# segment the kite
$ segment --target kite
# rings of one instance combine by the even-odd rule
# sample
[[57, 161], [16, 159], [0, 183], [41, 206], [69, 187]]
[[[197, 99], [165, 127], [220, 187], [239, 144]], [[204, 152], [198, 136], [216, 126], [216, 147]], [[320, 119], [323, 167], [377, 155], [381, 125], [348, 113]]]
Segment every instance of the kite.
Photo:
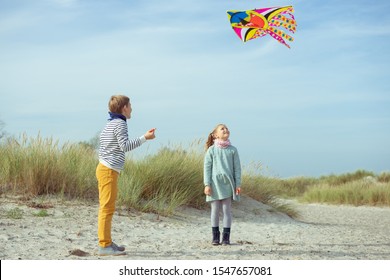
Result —
[[281, 30], [277, 29], [277, 27], [282, 27], [291, 32], [295, 33], [297, 24], [293, 15], [294, 10], [292, 6], [286, 6], [284, 7], [279, 7], [261, 8], [252, 10], [242, 11], [231, 10], [227, 12], [232, 28], [238, 36], [243, 42], [267, 35], [268, 34], [289, 48], [291, 47], [284, 40], [291, 41], [295, 39]]

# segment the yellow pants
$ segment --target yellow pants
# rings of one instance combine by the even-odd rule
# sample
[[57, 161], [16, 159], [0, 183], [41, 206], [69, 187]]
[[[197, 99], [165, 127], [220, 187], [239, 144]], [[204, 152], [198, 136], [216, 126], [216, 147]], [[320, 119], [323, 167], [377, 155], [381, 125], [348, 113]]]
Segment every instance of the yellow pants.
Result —
[[98, 229], [99, 246], [104, 247], [111, 245], [112, 241], [111, 234], [111, 230], [112, 218], [115, 211], [115, 206], [118, 190], [118, 179], [119, 173], [99, 163], [96, 169], [96, 176], [98, 181], [99, 197]]

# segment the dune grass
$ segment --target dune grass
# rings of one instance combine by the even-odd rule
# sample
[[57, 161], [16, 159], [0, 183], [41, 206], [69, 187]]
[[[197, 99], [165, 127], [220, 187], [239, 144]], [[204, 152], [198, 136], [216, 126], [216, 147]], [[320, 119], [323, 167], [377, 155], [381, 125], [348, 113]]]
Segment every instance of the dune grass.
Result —
[[199, 154], [192, 150], [163, 148], [154, 155], [150, 155], [141, 160], [136, 161], [128, 160], [127, 161], [119, 182], [120, 187], [119, 202], [125, 206], [138, 209], [142, 211], [150, 211], [165, 215], [173, 214], [176, 208], [184, 205], [199, 208], [205, 207], [203, 194], [202, 163], [202, 158]]
[[0, 151], [1, 155], [0, 162], [0, 186], [4, 189], [10, 190], [15, 193], [27, 196], [31, 196], [55, 194], [59, 194], [70, 197], [75, 197], [88, 198], [96, 196], [96, 181], [93, 177], [93, 171], [96, 166], [96, 158], [94, 150], [77, 144], [65, 144], [61, 146], [51, 138], [44, 139], [39, 136], [35, 138], [29, 138], [24, 134], [20, 139], [12, 138], [6, 139], [0, 146]]
[[[66, 143], [62, 145], [51, 138], [43, 138], [39, 136], [30, 138], [25, 135], [19, 138], [5, 138], [0, 144], [0, 193], [7, 193], [18, 194], [28, 197], [44, 195], [61, 195], [64, 199], [71, 198], [80, 199], [97, 200], [98, 194], [95, 171], [98, 160], [96, 152], [91, 146], [84, 143]], [[181, 206], [188, 206], [203, 209], [206, 205], [203, 192], [203, 152], [199, 148], [203, 144], [198, 141], [188, 147], [163, 147], [156, 153], [137, 160], [131, 158], [127, 158], [124, 169], [119, 178], [119, 185], [118, 204], [126, 208], [157, 213], [163, 215], [171, 215]], [[284, 200], [279, 198], [294, 198], [302, 201], [313, 202], [361, 205], [383, 205], [390, 206], [390, 173], [384, 173], [377, 175], [371, 172], [360, 170], [349, 174], [323, 176], [319, 178], [301, 177], [286, 179], [267, 177], [244, 168], [242, 182], [243, 194], [269, 205], [294, 218], [298, 213]]]
[[303, 196], [301, 200], [307, 202], [314, 202], [334, 204], [348, 204], [358, 206], [362, 205], [381, 206], [390, 206], [390, 183], [379, 183], [368, 182], [364, 180], [347, 182], [344, 184], [335, 186], [327, 184], [321, 184], [311, 187]]

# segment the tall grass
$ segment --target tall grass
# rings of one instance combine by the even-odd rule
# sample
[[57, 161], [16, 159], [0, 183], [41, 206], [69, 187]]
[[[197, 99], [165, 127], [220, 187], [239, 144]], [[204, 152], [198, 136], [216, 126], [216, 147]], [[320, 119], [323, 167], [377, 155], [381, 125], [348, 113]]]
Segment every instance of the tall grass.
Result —
[[[75, 144], [69, 143], [62, 145], [50, 138], [43, 138], [39, 136], [31, 138], [24, 135], [19, 138], [5, 138], [0, 144], [0, 192], [10, 192], [27, 196], [58, 194], [65, 197], [83, 199], [98, 199], [97, 183], [95, 172], [98, 161], [96, 152], [91, 146], [80, 143]], [[187, 206], [202, 208], [206, 205], [203, 192], [203, 152], [199, 151], [200, 142], [195, 143], [189, 147], [164, 147], [154, 154], [145, 156], [142, 160], [127, 159], [123, 171], [119, 177], [119, 191], [118, 200], [119, 204], [125, 207], [167, 215], [172, 215], [179, 206]], [[269, 177], [250, 171], [244, 171], [242, 185], [244, 194], [273, 207], [293, 217], [298, 215], [290, 205], [279, 198], [293, 198], [311, 202], [362, 204], [390, 206], [390, 173], [383, 173], [379, 175], [363, 170], [359, 170], [353, 173], [324, 176], [319, 178], [303, 177], [284, 179]]]
[[302, 201], [311, 202], [315, 202], [335, 204], [348, 204], [358, 206], [362, 205], [383, 206], [390, 206], [390, 183], [375, 183], [362, 180], [347, 182], [344, 184], [336, 186], [327, 184], [322, 184], [311, 187], [302, 197]]
[[15, 193], [30, 196], [53, 194], [60, 194], [71, 197], [88, 198], [96, 195], [96, 183], [91, 175], [96, 167], [96, 158], [95, 153], [92, 149], [88, 149], [77, 144], [65, 144], [61, 146], [51, 138], [44, 139], [38, 135], [36, 138], [29, 138], [24, 134], [20, 139], [12, 138], [8, 138], [0, 146], [0, 163], [1, 167], [0, 172], [0, 185], [3, 189], [10, 189]]
[[123, 172], [120, 177], [120, 197], [119, 201], [126, 206], [136, 208], [143, 211], [150, 211], [168, 215], [173, 213], [179, 207], [185, 205], [200, 208], [204, 206], [202, 168], [203, 157], [198, 153], [193, 150], [185, 150], [179, 147], [174, 149], [164, 148], [155, 154], [148, 156], [144, 159], [136, 162], [132, 161], [127, 161]]
[[334, 186], [337, 186], [349, 183], [350, 182], [360, 180], [366, 178], [372, 178], [376, 175], [372, 172], [367, 171], [363, 170], [358, 170], [352, 173], [347, 173], [339, 175], [334, 175], [334, 174], [326, 176], [321, 176], [319, 179], [320, 182], [323, 183]]

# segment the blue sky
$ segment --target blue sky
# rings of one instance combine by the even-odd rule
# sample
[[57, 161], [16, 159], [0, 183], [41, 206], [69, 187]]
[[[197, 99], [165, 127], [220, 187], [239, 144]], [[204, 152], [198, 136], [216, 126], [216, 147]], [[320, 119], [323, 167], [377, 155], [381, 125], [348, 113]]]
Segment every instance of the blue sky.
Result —
[[[157, 138], [135, 152], [136, 156], [155, 151], [164, 146], [186, 145], [197, 140], [203, 140], [216, 124], [224, 123], [231, 129], [231, 141], [239, 150], [243, 166], [247, 166], [252, 162], [261, 163], [263, 174], [282, 177], [338, 174], [363, 169], [379, 173], [390, 169], [390, 19], [386, 11], [390, 11], [390, 2], [386, 0], [303, 1], [193, 0], [106, 1], [92, 0], [0, 0], [0, 117], [8, 134], [17, 136], [24, 132], [31, 136], [41, 135], [65, 141], [89, 141], [104, 125], [107, 118], [107, 101], [112, 94], [121, 93], [130, 96], [134, 113], [128, 125], [130, 137], [142, 135], [149, 128], [156, 127]], [[262, 7], [290, 5], [294, 6], [298, 27], [290, 50], [268, 36], [242, 44], [229, 25], [226, 11], [232, 9], [243, 10]]]

